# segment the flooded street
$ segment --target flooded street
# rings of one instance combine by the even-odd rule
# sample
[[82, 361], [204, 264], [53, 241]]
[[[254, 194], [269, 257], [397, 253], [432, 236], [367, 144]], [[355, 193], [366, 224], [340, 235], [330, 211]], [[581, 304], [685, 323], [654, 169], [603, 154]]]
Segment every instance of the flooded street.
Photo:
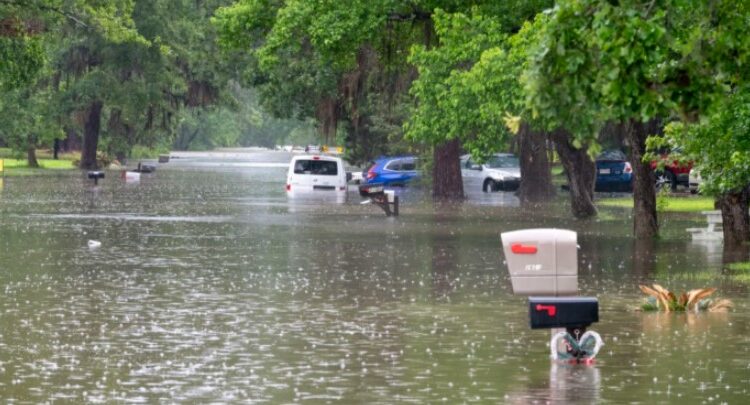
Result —
[[[546, 402], [605, 403], [745, 403], [750, 393], [750, 325], [748, 285], [726, 278], [701, 278], [722, 272], [721, 245], [692, 243], [684, 228], [700, 225], [700, 215], [668, 214], [662, 217], [663, 237], [652, 245], [633, 242], [631, 210], [603, 209], [595, 221], [573, 221], [564, 202], [535, 212], [522, 211], [512, 194], [469, 192], [469, 200], [460, 206], [436, 208], [417, 191], [404, 191], [399, 217], [389, 219], [374, 205], [363, 205], [354, 185], [344, 205], [322, 200], [289, 200], [283, 190], [289, 153], [269, 152], [215, 155], [185, 154], [131, 185], [109, 171], [97, 188], [78, 171], [32, 177], [5, 177], [0, 196], [0, 397], [6, 403], [74, 402], [319, 403], [523, 403]], [[600, 322], [592, 327], [606, 343], [593, 367], [553, 365], [549, 359], [549, 330], [529, 330], [526, 298], [513, 296], [499, 238], [500, 232], [533, 227], [558, 227], [578, 231], [580, 293], [600, 298]], [[663, 314], [635, 312], [643, 297], [637, 285], [656, 281], [673, 291], [715, 285], [720, 297], [733, 299], [736, 307], [731, 313]], [[101, 248], [88, 248], [88, 240], [101, 241]]]

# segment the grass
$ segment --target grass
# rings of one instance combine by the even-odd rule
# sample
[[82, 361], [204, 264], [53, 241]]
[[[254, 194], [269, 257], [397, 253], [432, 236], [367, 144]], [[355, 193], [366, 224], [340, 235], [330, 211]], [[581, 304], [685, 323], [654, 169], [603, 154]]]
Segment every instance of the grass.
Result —
[[738, 262], [736, 263], [731, 263], [727, 264], [727, 268], [733, 271], [742, 272], [744, 272], [750, 275], [750, 262]]
[[709, 282], [717, 282], [726, 281], [731, 282], [746, 283], [750, 282], [750, 273], [745, 273], [741, 272], [737, 273], [729, 274], [718, 273], [717, 271], [698, 271], [696, 272], [691, 272], [669, 273], [668, 275], [660, 274], [657, 280], [667, 283], [671, 281]]
[[[666, 197], [663, 210], [669, 212], [697, 212], [714, 210], [714, 199], [710, 197], [700, 196], [679, 196], [671, 195]], [[610, 198], [598, 200], [597, 204], [601, 206], [625, 208], [633, 208], [633, 199], [631, 195], [630, 197]]]
[[[38, 159], [40, 169], [50, 169], [54, 170], [71, 169], [75, 168], [71, 160], [67, 159], [60, 159], [56, 160], [52, 159]], [[21, 169], [34, 169], [29, 167], [25, 159], [2, 159], [4, 163], [4, 167], [6, 170]]]
[[78, 153], [63, 153], [59, 154], [59, 159], [53, 159], [51, 151], [41, 149], [37, 151], [37, 157], [40, 168], [32, 168], [28, 166], [26, 159], [16, 153], [14, 154], [9, 148], [0, 148], [0, 158], [3, 162], [3, 170], [0, 175], [7, 176], [23, 176], [36, 174], [52, 170], [68, 170], [77, 168], [73, 164], [74, 160], [79, 158]]

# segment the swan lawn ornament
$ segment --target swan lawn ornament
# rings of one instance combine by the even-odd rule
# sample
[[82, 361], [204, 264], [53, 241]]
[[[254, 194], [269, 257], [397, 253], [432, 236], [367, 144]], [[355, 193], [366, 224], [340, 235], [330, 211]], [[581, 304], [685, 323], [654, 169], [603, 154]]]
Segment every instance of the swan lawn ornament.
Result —
[[598, 333], [593, 331], [586, 331], [578, 340], [567, 331], [562, 331], [553, 335], [550, 341], [550, 346], [551, 360], [560, 361], [576, 364], [591, 364], [603, 345], [603, 341]]

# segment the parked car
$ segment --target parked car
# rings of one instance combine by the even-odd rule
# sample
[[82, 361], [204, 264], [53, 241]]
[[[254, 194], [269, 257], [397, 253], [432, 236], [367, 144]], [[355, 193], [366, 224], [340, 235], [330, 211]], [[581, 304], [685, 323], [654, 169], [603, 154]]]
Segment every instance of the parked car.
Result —
[[515, 155], [508, 153], [495, 153], [484, 163], [478, 163], [469, 155], [463, 155], [461, 158], [461, 170], [465, 188], [470, 189], [481, 188], [483, 192], [506, 191], [512, 191], [518, 189], [521, 177], [519, 160]]
[[358, 184], [362, 183], [363, 178], [363, 174], [361, 171], [357, 170], [358, 171], [350, 171], [350, 177], [349, 181], [354, 184]]
[[378, 183], [389, 186], [403, 186], [419, 176], [420, 172], [417, 167], [418, 158], [414, 156], [396, 156], [394, 157], [381, 157], [375, 160], [363, 174], [362, 184]]
[[689, 180], [688, 187], [691, 194], [696, 194], [699, 192], [700, 184], [702, 183], [702, 179], [699, 172], [694, 168], [692, 168], [689, 173]]
[[632, 191], [633, 169], [626, 156], [621, 150], [606, 150], [596, 157], [595, 161], [597, 174], [595, 184], [595, 191]]
[[294, 156], [290, 162], [287, 175], [286, 188], [287, 195], [292, 197], [314, 193], [333, 193], [341, 195], [345, 197], [347, 190], [347, 174], [344, 168], [344, 164], [341, 158], [321, 155], [301, 155], [299, 156]]
[[662, 187], [669, 186], [674, 192], [679, 184], [689, 188], [689, 173], [692, 167], [692, 162], [685, 162], [677, 158], [682, 152], [678, 147], [670, 151], [661, 153], [659, 159], [651, 162], [651, 167], [655, 172], [657, 189], [661, 189]]

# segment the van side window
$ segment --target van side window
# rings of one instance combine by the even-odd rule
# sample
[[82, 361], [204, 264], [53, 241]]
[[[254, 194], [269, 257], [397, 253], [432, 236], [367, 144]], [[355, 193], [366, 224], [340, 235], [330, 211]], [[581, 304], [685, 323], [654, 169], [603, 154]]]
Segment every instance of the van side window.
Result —
[[328, 175], [334, 176], [338, 175], [338, 166], [335, 161], [317, 160], [299, 160], [295, 163], [294, 172], [296, 174]]

